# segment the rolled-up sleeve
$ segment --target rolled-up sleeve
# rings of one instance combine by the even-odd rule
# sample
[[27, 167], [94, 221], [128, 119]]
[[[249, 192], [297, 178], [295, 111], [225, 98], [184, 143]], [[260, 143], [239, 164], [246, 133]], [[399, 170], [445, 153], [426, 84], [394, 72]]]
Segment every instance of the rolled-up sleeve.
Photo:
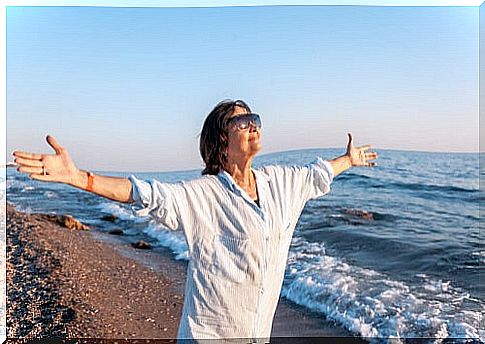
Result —
[[180, 227], [180, 211], [177, 200], [181, 193], [182, 184], [177, 184], [163, 183], [156, 180], [141, 180], [132, 175], [129, 178], [132, 185], [132, 199], [133, 197], [132, 209], [133, 213], [138, 216], [150, 216], [163, 225], [171, 229], [175, 230]]
[[330, 191], [330, 184], [332, 183], [334, 176], [334, 171], [332, 165], [327, 161], [321, 158], [317, 158], [315, 161], [307, 165], [307, 169], [309, 181], [308, 186], [308, 199], [312, 199], [320, 197], [324, 195]]

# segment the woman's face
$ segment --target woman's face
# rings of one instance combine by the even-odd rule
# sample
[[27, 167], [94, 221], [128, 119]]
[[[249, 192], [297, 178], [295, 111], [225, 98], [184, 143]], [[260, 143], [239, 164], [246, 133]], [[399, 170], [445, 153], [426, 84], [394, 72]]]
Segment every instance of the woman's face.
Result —
[[[251, 123], [248, 128], [240, 130], [235, 126], [234, 122], [229, 123], [228, 130], [228, 160], [236, 160], [252, 158], [261, 148], [261, 142], [260, 138], [262, 130]], [[244, 115], [248, 113], [247, 110], [241, 107], [236, 107], [231, 118]]]

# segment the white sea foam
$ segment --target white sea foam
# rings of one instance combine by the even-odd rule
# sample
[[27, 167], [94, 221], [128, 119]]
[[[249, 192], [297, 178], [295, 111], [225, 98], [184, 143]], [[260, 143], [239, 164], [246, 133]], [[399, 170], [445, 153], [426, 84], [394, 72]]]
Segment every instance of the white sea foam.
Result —
[[58, 194], [52, 191], [46, 191], [44, 192], [44, 196], [46, 196], [48, 198], [57, 198], [59, 197]]
[[189, 260], [188, 248], [183, 232], [171, 230], [164, 227], [152, 220], [149, 225], [143, 232], [152, 237], [158, 240], [161, 245], [170, 249], [175, 255], [175, 259], [180, 260]]
[[[32, 208], [29, 206], [28, 205], [24, 205], [17, 203], [14, 202], [15, 209], [21, 212], [28, 214], [32, 214], [33, 212]], [[9, 202], [11, 202], [10, 200]]]
[[476, 257], [477, 260], [479, 265], [483, 267], [484, 264], [485, 266], [485, 250], [480, 250], [482, 251], [474, 251], [470, 254], [475, 257]]
[[12, 189], [17, 188], [21, 190], [25, 188], [26, 187], [33, 186], [29, 182], [16, 179], [7, 179], [6, 182], [6, 186], [7, 192], [8, 192], [12, 191], [8, 189]]
[[[342, 259], [326, 255], [324, 243], [310, 243], [299, 237], [294, 237], [290, 254], [282, 294], [292, 301], [324, 314], [329, 318], [334, 319], [352, 332], [376, 341], [380, 338], [408, 338], [412, 337], [453, 338], [483, 338], [483, 332], [479, 331], [480, 311], [464, 311], [463, 302], [472, 301], [469, 294], [453, 286], [450, 281], [434, 280], [423, 274], [418, 276], [423, 280], [417, 285], [409, 285], [401, 281], [392, 280], [382, 273], [348, 264]], [[482, 302], [479, 306], [483, 313], [485, 308]]]
[[104, 202], [97, 205], [97, 207], [101, 212], [114, 215], [118, 217], [119, 219], [124, 220], [130, 220], [139, 223], [148, 221], [148, 218], [141, 217], [135, 216], [131, 210], [125, 207], [118, 203], [112, 202]]

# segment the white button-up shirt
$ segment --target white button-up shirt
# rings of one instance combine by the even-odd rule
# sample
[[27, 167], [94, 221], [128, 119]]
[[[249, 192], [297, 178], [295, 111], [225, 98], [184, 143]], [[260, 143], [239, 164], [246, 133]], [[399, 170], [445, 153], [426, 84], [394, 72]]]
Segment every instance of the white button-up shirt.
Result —
[[236, 184], [231, 175], [224, 171], [216, 175], [206, 175], [192, 181], [175, 183], [162, 183], [156, 180], [142, 181], [131, 175], [130, 180], [133, 186], [134, 213], [141, 216], [149, 215], [164, 226], [174, 230], [183, 229], [188, 246], [189, 258], [183, 312], [178, 331], [178, 339], [247, 338], [269, 338], [283, 280], [288, 252], [294, 229], [305, 204], [308, 200], [322, 196], [328, 192], [334, 175], [330, 162], [318, 158], [315, 162], [304, 166], [267, 166], [253, 171], [255, 175], [260, 207]]

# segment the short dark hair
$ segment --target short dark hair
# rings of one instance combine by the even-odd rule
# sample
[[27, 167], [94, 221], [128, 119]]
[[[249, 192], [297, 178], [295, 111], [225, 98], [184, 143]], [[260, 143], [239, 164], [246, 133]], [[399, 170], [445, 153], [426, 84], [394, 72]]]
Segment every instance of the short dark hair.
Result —
[[235, 100], [227, 99], [218, 103], [205, 119], [200, 135], [199, 150], [206, 167], [202, 171], [202, 175], [216, 175], [222, 170], [227, 162], [228, 135], [227, 124], [228, 120], [232, 115], [236, 107], [244, 108], [247, 112], [251, 112], [249, 107], [243, 100]]

